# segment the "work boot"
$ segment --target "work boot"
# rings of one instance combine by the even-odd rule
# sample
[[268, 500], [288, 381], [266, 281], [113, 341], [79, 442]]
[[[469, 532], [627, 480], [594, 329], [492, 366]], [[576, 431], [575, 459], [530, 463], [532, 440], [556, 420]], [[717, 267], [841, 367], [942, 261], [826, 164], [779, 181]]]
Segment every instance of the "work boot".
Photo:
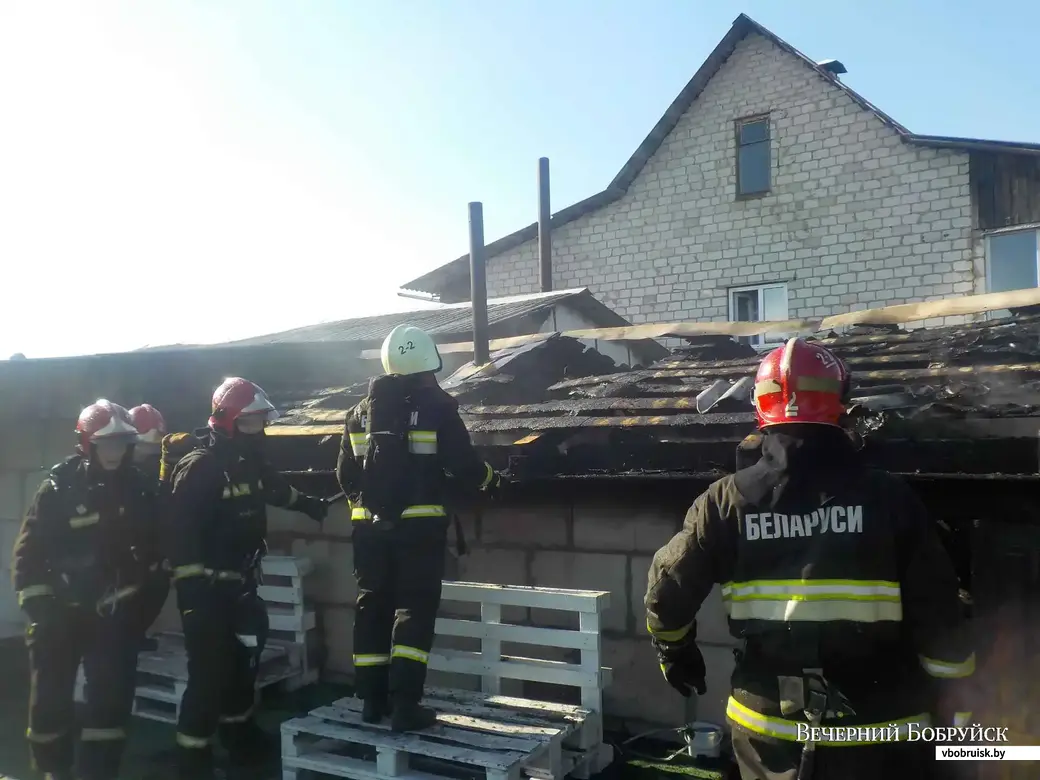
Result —
[[367, 699], [363, 699], [362, 720], [364, 723], [373, 724], [378, 723], [391, 714], [392, 708], [389, 699], [382, 697], [375, 697]]
[[212, 749], [187, 748], [177, 747], [177, 780], [222, 780], [223, 775], [216, 770], [214, 763]]
[[391, 718], [391, 730], [395, 732], [420, 731], [433, 726], [436, 722], [436, 712], [431, 708], [422, 706], [417, 701], [406, 701], [396, 700], [393, 705], [393, 710]]

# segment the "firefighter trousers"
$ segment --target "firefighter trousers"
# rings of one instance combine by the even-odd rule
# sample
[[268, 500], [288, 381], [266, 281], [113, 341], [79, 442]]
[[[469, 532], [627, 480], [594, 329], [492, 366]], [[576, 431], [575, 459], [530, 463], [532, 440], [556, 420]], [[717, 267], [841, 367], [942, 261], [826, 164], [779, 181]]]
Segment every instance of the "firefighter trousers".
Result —
[[[817, 746], [811, 780], [876, 780], [880, 778], [913, 778], [917, 780], [934, 780], [934, 749], [930, 743], [916, 741], [843, 746], [837, 747]], [[737, 728], [732, 728], [732, 747], [740, 772], [741, 780], [797, 780], [802, 751], [802, 743], [759, 737]]]
[[384, 699], [388, 696], [402, 702], [418, 703], [422, 698], [430, 649], [432, 645], [444, 571], [448, 522], [443, 518], [411, 518], [395, 521], [356, 523], [353, 533], [355, 575], [358, 586], [354, 627], [354, 661], [358, 696], [364, 699]]
[[86, 702], [80, 735], [77, 776], [83, 780], [116, 780], [125, 746], [127, 726], [133, 702], [138, 644], [135, 628], [136, 605], [127, 604], [106, 617], [99, 616], [95, 610], [82, 607], [66, 607], [59, 610], [45, 622], [30, 624], [27, 633], [30, 669], [30, 695], [27, 737], [34, 766], [41, 772], [70, 772], [74, 764], [75, 722], [74, 690], [78, 667], [82, 661], [86, 682], [85, 694]]
[[235, 635], [235, 606], [241, 593], [241, 585], [217, 583], [212, 598], [203, 604], [179, 605], [188, 659], [188, 679], [178, 720], [176, 739], [181, 773], [188, 776], [212, 767], [214, 740], [218, 732], [234, 766], [250, 764], [245, 735], [254, 730], [253, 715], [259, 658], [258, 653], [242, 644]]

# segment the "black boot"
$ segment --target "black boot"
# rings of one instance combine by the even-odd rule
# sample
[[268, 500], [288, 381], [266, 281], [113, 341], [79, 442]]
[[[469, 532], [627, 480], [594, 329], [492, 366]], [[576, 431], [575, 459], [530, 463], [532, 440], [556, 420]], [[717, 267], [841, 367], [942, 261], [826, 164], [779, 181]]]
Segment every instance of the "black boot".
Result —
[[177, 780], [221, 780], [223, 773], [218, 772], [214, 765], [212, 749], [190, 748], [177, 747]]
[[378, 723], [391, 714], [392, 710], [391, 704], [388, 698], [384, 696], [377, 696], [369, 699], [363, 699], [362, 720], [364, 723], [373, 724]]
[[416, 701], [396, 699], [393, 704], [393, 710], [391, 720], [391, 730], [395, 732], [419, 731], [433, 726], [436, 722], [436, 712], [431, 708], [422, 706]]

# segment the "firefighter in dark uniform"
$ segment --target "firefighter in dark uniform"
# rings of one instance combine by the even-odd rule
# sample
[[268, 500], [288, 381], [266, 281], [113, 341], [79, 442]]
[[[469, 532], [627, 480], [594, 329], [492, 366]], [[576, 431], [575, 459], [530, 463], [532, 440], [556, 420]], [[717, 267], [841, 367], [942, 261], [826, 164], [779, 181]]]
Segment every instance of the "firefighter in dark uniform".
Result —
[[[134, 451], [134, 461], [139, 470], [159, 484], [161, 443], [166, 433], [166, 425], [163, 416], [156, 408], [148, 404], [142, 404], [129, 410], [130, 418], [139, 435]], [[142, 590], [140, 604], [141, 608], [139, 630], [141, 650], [153, 650], [157, 648], [156, 640], [145, 637], [147, 632], [162, 611], [169, 593], [170, 579], [168, 562], [164, 560], [154, 562]]]
[[419, 730], [434, 725], [435, 711], [420, 705], [439, 604], [449, 521], [444, 503], [449, 491], [456, 495], [497, 489], [501, 477], [477, 455], [458, 411], [458, 402], [439, 387], [435, 375], [443, 366], [435, 344], [425, 332], [412, 326], [398, 326], [384, 339], [381, 354], [385, 375], [372, 380], [368, 396], [348, 414], [337, 467], [338, 481], [351, 504], [355, 572], [358, 590], [354, 627], [354, 660], [358, 696], [363, 699], [363, 720], [376, 723], [388, 714], [394, 731]]
[[253, 718], [256, 674], [267, 631], [267, 611], [257, 592], [259, 564], [265, 551], [266, 504], [302, 512], [321, 523], [328, 510], [325, 500], [299, 493], [271, 466], [264, 453], [265, 424], [279, 415], [262, 389], [243, 378], [228, 378], [213, 392], [211, 417], [203, 438], [173, 467], [168, 498], [164, 499], [164, 550], [171, 565], [188, 656], [188, 682], [181, 706], [176, 735], [179, 777], [214, 778], [213, 741], [217, 734], [228, 752], [231, 771], [251, 778], [277, 748], [277, 743], [257, 726]]
[[[727, 709], [735, 754], [743, 780], [856, 780], [886, 776], [927, 777], [935, 760], [929, 744], [907, 740], [911, 725], [960, 725], [968, 716], [964, 696], [975, 662], [953, 568], [919, 500], [899, 477], [865, 467], [840, 422], [848, 398], [849, 376], [842, 361], [820, 345], [793, 338], [764, 358], [756, 377], [754, 402], [761, 432], [761, 457], [756, 463], [712, 484], [691, 506], [681, 531], [654, 555], [645, 599], [647, 622], [666, 680], [683, 695], [705, 692], [705, 664], [696, 644], [696, 613], [715, 583], [720, 583], [732, 633], [740, 642]], [[834, 727], [890, 727], [884, 731]]]
[[[131, 464], [137, 433], [125, 408], [103, 399], [82, 410], [77, 425], [78, 453], [54, 467], [39, 488], [25, 516], [13, 553], [13, 577], [20, 605], [30, 620], [27, 635], [31, 674], [28, 737], [34, 765], [50, 780], [115, 780], [119, 773], [135, 686], [139, 600], [149, 566], [156, 561], [156, 496], [153, 484]], [[81, 661], [86, 678], [86, 704], [74, 776], [74, 684]]]

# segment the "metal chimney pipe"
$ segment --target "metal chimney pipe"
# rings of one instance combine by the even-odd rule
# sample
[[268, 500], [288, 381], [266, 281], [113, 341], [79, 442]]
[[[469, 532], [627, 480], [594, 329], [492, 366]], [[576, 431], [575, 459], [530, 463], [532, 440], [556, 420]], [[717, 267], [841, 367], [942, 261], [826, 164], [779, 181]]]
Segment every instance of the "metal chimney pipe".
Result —
[[471, 296], [473, 325], [473, 357], [475, 365], [483, 365], [489, 361], [488, 315], [487, 304], [486, 263], [482, 203], [478, 202], [469, 202], [469, 221]]
[[548, 158], [543, 157], [538, 160], [538, 206], [539, 210], [538, 223], [538, 243], [541, 292], [550, 292], [553, 288], [553, 275], [551, 237], [550, 179]]

